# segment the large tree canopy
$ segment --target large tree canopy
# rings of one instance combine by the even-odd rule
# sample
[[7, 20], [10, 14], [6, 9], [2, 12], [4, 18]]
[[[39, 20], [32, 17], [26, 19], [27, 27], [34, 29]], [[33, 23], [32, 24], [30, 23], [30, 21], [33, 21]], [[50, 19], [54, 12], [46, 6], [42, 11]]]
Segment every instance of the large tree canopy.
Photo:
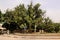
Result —
[[34, 26], [34, 28], [34, 30], [36, 25], [36, 27], [42, 23], [43, 19], [44, 12], [43, 12], [41, 8], [40, 10], [40, 4], [39, 3], [33, 6], [32, 2], [30, 5], [29, 4], [27, 9], [24, 4], [21, 4], [18, 6], [14, 8], [16, 9], [12, 10], [6, 10], [5, 14], [4, 15], [4, 22], [9, 22], [7, 23], [16, 22], [19, 26], [21, 28], [26, 28], [30, 30], [32, 30]]
[[[5, 22], [6, 24], [5, 25], [7, 25], [7, 23], [10, 24], [11, 26], [8, 27], [9, 28], [12, 30], [11, 28], [13, 28], [14, 30], [17, 29], [15, 28], [16, 26], [14, 27], [14, 26], [12, 26], [12, 25], [14, 25], [15, 23], [17, 23], [17, 25], [19, 25], [19, 28], [24, 30], [25, 29], [25, 30], [34, 31], [36, 32], [37, 30], [44, 30], [45, 32], [52, 32], [55, 31], [58, 32], [59, 30], [57, 30], [60, 27], [58, 26], [58, 28], [57, 28], [57, 26], [56, 27], [54, 27], [55, 26], [51, 19], [49, 19], [49, 17], [45, 18], [45, 16], [44, 16], [45, 12], [39, 7], [42, 6], [38, 3], [34, 5], [32, 3], [30, 5], [27, 6], [27, 9], [24, 4], [21, 4], [15, 7], [14, 10], [6, 10], [6, 12], [3, 15], [2, 12], [0, 11], [0, 22]], [[11, 23], [14, 22], [14, 23]], [[11, 24], [13, 24], [11, 25]], [[7, 26], [6, 27], [7, 27]]]

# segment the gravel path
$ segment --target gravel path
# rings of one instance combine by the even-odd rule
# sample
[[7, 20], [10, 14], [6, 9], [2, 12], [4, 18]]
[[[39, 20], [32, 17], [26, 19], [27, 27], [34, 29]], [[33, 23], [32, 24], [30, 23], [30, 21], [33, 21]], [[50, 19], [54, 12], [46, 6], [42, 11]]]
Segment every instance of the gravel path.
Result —
[[3, 34], [5, 35], [0, 35], [0, 40], [60, 40], [60, 36], [21, 36], [10, 34], [11, 35]]

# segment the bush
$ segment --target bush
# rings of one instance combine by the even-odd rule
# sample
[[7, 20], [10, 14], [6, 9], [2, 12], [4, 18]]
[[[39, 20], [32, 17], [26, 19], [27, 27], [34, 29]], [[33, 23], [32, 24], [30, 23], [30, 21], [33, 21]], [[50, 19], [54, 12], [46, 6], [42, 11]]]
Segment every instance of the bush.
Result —
[[51, 33], [54, 32], [54, 27], [51, 26], [46, 28], [45, 27], [44, 31], [47, 32]]
[[56, 26], [54, 31], [57, 33], [57, 31], [58, 33], [60, 29], [59, 26]]
[[7, 24], [6, 21], [2, 26], [2, 27], [7, 29], [8, 31], [10, 27], [9, 23], [8, 22]]
[[18, 24], [14, 22], [10, 22], [10, 25], [9, 23], [5, 23], [1, 26], [12, 32], [15, 30], [20, 29]]
[[10, 23], [10, 28], [9, 29], [11, 32], [15, 30], [19, 29], [19, 25], [17, 23], [13, 22]]

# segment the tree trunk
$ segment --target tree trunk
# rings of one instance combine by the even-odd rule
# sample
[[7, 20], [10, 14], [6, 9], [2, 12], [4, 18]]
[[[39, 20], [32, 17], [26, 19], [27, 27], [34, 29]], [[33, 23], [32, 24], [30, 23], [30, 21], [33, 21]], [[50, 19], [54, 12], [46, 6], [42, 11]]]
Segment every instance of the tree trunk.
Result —
[[7, 34], [10, 34], [10, 32], [11, 31], [7, 30]]
[[36, 34], [36, 26], [37, 28], [36, 24], [35, 27], [34, 31]]

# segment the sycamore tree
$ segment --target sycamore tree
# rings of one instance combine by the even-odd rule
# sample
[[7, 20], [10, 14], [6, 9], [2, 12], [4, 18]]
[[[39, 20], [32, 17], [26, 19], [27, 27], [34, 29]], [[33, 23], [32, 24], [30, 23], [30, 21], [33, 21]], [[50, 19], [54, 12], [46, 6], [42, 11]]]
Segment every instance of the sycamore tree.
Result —
[[20, 4], [19, 6], [15, 7], [14, 14], [14, 19], [19, 26], [20, 28], [24, 30], [25, 26], [26, 28], [27, 26], [25, 18], [27, 15], [26, 11], [27, 11], [24, 5], [25, 4]]
[[1, 16], [2, 18], [2, 14], [0, 10], [0, 23], [2, 21]]
[[[39, 8], [40, 7], [40, 4], [37, 4], [34, 6], [34, 12], [35, 12], [34, 16], [35, 16], [34, 21], [35, 22], [35, 30], [36, 30], [36, 28], [38, 25], [41, 25], [43, 23], [43, 16], [44, 16], [44, 12], [42, 11], [42, 9]], [[35, 32], [36, 32], [36, 31]]]
[[0, 12], [0, 23], [4, 22], [3, 21], [3, 15], [1, 10]]
[[33, 6], [32, 3], [29, 5], [28, 4], [27, 15], [25, 18], [26, 22], [30, 25], [29, 26], [30, 31], [33, 30], [32, 28], [34, 27], [34, 32], [36, 32], [36, 27], [42, 23], [43, 19], [44, 11], [43, 13], [42, 9], [38, 8], [40, 7], [40, 4], [39, 3]]
[[45, 23], [44, 30], [46, 32], [54, 32], [54, 25], [51, 19], [50, 20], [48, 16], [46, 19], [45, 17], [44, 25]]
[[7, 9], [4, 15], [4, 22], [10, 23], [11, 22], [14, 20], [14, 17], [11, 10], [10, 11], [8, 10]]
[[57, 34], [60, 30], [60, 23], [54, 23], [54, 30]]
[[4, 15], [0, 9], [0, 23], [4, 22]]

